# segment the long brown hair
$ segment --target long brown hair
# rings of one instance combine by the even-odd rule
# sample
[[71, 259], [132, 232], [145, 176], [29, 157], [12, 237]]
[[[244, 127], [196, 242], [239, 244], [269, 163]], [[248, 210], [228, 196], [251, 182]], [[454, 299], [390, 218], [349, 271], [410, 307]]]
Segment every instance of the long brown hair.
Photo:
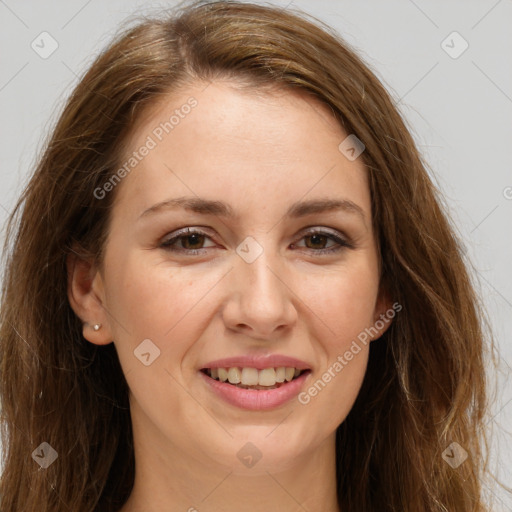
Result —
[[[35, 170], [9, 220], [7, 228], [0, 334], [2, 425], [4, 470], [0, 486], [2, 511], [117, 511], [127, 499], [134, 481], [134, 456], [127, 386], [113, 343], [99, 347], [82, 338], [82, 323], [68, 304], [66, 258], [77, 249], [101, 262], [115, 189], [100, 200], [94, 192], [118, 170], [124, 142], [144, 111], [164, 95], [196, 79], [209, 80], [226, 76], [254, 88], [266, 85], [304, 91], [327, 105], [347, 133], [354, 134], [366, 145], [362, 157], [368, 169], [374, 227], [380, 248], [383, 272], [382, 285], [403, 308], [382, 338], [371, 344], [369, 366], [357, 402], [337, 432], [337, 474], [340, 509], [367, 512], [482, 511], [481, 480], [485, 466], [485, 432], [482, 425], [487, 403], [484, 363], [486, 340], [482, 313], [460, 245], [425, 165], [392, 98], [363, 61], [338, 35], [318, 21], [288, 10], [234, 2], [199, 2], [163, 16], [139, 20], [134, 27], [125, 28], [91, 66], [69, 97]], [[57, 451], [58, 461], [41, 470], [32, 454], [44, 441]], [[442, 455], [450, 445], [470, 454], [456, 469]]]

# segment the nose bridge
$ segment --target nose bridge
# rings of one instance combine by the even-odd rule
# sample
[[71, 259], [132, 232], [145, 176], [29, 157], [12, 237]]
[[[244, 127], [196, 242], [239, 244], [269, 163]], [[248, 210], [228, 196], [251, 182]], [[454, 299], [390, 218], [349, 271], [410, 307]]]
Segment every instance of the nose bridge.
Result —
[[[275, 250], [270, 247], [270, 242], [265, 244], [265, 249], [261, 245], [260, 253], [253, 261], [247, 260], [241, 257], [237, 264], [238, 268], [238, 274], [240, 278], [240, 287], [243, 297], [261, 303], [264, 299], [266, 304], [270, 307], [271, 305], [275, 307], [278, 303], [282, 303], [284, 290], [282, 281], [278, 278], [283, 267], [280, 263]], [[253, 251], [257, 248], [251, 247], [250, 250]]]
[[230, 313], [227, 320], [237, 326], [244, 325], [260, 335], [268, 335], [280, 326], [289, 324], [294, 321], [294, 310], [291, 301], [291, 292], [285, 284], [284, 267], [277, 250], [271, 247], [270, 237], [267, 237], [265, 244], [246, 239], [237, 249], [238, 256], [232, 276], [235, 282], [233, 289], [237, 291], [232, 295]]

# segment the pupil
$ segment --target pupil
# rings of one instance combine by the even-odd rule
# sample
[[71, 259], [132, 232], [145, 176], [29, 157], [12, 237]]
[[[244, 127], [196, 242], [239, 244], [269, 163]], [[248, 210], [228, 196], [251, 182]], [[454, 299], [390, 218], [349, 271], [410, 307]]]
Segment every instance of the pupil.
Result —
[[325, 235], [315, 234], [316, 235], [311, 235], [308, 237], [306, 238], [313, 240], [311, 239], [316, 239], [318, 242], [318, 239], [322, 239], [320, 240], [320, 244], [322, 241], [325, 242]]
[[[195, 244], [199, 243], [201, 246], [202, 236], [204, 239], [204, 235], [196, 234], [191, 234], [189, 235], [188, 235], [183, 239], [187, 242], [183, 245], [187, 246], [185, 248], [189, 249], [193, 249], [196, 247], [190, 247], [190, 244], [188, 243], [192, 237], [196, 239], [199, 238], [199, 241], [196, 240]], [[192, 242], [192, 245], [194, 245], [194, 242]]]

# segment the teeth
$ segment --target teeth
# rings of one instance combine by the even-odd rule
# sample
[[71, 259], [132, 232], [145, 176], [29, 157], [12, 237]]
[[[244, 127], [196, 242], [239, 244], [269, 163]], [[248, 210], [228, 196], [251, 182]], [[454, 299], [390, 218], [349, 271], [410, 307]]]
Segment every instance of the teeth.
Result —
[[241, 373], [238, 367], [233, 367], [229, 369], [227, 373], [229, 382], [232, 384], [237, 384], [241, 382]]
[[277, 382], [281, 383], [285, 381], [285, 367], [279, 367], [277, 368], [276, 369], [276, 382]]
[[241, 374], [241, 383], [248, 386], [257, 385], [258, 383], [258, 370], [254, 368], [243, 368]]
[[213, 368], [209, 369], [208, 374], [214, 379], [224, 382], [228, 381], [229, 383], [240, 387], [252, 389], [262, 389], [276, 387], [276, 384], [281, 384], [285, 382], [289, 382], [300, 375], [302, 371], [292, 367], [288, 367], [266, 368], [262, 370], [249, 367], [240, 368], [236, 367], [228, 368]]
[[260, 371], [259, 372], [258, 384], [261, 386], [272, 386], [276, 384], [276, 374], [274, 368], [267, 368], [269, 369], [264, 369]]

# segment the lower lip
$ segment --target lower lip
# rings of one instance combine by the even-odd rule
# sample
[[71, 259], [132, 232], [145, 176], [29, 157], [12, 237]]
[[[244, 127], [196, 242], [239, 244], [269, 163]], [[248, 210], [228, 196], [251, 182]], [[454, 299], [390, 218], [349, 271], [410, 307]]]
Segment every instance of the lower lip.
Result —
[[220, 397], [230, 404], [246, 410], [268, 410], [276, 408], [291, 400], [298, 395], [305, 381], [310, 373], [308, 370], [292, 381], [284, 383], [280, 387], [269, 390], [257, 390], [245, 389], [213, 379], [204, 373], [199, 372], [216, 395]]

